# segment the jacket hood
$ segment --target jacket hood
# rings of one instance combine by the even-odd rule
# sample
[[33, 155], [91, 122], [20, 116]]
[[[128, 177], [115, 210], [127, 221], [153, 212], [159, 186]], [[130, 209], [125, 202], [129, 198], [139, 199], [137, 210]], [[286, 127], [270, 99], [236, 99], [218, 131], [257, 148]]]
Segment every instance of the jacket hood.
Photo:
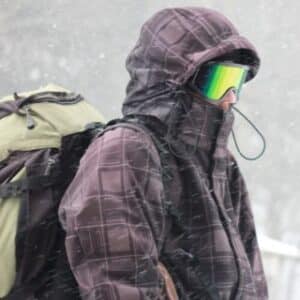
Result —
[[133, 114], [142, 114], [153, 115], [166, 123], [170, 122], [170, 116], [179, 98], [184, 101], [187, 96], [185, 86], [188, 80], [202, 64], [209, 60], [231, 54], [235, 62], [243, 63], [250, 66], [250, 71], [247, 80], [252, 79], [257, 73], [260, 61], [257, 52], [252, 44], [244, 37], [240, 35], [232, 23], [220, 13], [212, 9], [197, 7], [183, 7], [181, 8], [169, 8], [159, 11], [142, 26], [140, 35], [136, 44], [126, 60], [126, 67], [130, 75], [130, 80], [128, 84], [122, 110], [124, 115]]

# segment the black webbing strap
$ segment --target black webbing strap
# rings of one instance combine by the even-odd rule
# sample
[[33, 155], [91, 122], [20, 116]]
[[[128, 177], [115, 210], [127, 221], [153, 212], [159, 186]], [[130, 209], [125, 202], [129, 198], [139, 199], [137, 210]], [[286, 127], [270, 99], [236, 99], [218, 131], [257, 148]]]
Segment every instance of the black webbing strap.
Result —
[[28, 191], [29, 190], [38, 190], [42, 189], [47, 188], [56, 184], [60, 182], [60, 177], [58, 173], [54, 174], [28, 177], [17, 181], [3, 184], [1, 184], [0, 189], [0, 198], [5, 199], [11, 197], [15, 197]]
[[25, 285], [20, 288], [14, 289], [6, 296], [5, 295], [2, 299], [0, 296], [0, 300], [19, 300], [21, 299], [36, 300], [35, 296], [34, 298], [34, 292], [36, 289], [35, 285], [32, 285], [26, 284], [26, 287]]

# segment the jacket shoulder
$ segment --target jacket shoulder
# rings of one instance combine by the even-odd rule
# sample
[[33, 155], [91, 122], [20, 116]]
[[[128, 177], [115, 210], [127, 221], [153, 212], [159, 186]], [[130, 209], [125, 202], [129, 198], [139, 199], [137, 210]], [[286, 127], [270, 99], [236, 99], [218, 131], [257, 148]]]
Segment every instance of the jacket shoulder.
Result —
[[128, 164], [137, 168], [141, 167], [145, 168], [145, 165], [160, 169], [160, 157], [155, 145], [150, 135], [144, 130], [136, 126], [129, 124], [125, 126], [117, 124], [107, 128], [97, 137], [89, 147], [84, 155], [81, 163], [97, 161], [106, 164], [114, 165], [121, 164]]

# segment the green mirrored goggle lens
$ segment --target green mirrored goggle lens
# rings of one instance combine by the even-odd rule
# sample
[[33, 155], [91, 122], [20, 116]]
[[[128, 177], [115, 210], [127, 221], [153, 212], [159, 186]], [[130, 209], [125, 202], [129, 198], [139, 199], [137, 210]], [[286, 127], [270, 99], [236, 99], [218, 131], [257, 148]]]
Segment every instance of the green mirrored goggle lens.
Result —
[[211, 63], [203, 70], [202, 74], [201, 69], [198, 76], [199, 80], [196, 79], [195, 83], [197, 88], [201, 93], [205, 97], [210, 100], [214, 102], [220, 101], [229, 89], [234, 88], [237, 94], [239, 93], [242, 85], [245, 81], [249, 67], [241, 65], [222, 63]]

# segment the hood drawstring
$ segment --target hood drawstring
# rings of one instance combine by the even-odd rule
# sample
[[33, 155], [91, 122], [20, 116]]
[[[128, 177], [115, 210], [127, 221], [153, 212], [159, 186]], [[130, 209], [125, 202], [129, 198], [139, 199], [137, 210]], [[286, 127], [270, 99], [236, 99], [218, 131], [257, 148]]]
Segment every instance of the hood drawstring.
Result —
[[266, 149], [266, 140], [264, 136], [260, 130], [238, 109], [236, 107], [232, 106], [232, 110], [233, 109], [241, 115], [252, 127], [258, 134], [261, 138], [263, 143], [263, 148], [261, 152], [257, 155], [253, 157], [246, 156], [246, 155], [242, 153], [239, 146], [237, 142], [236, 136], [233, 129], [232, 130], [232, 134], [234, 143], [236, 148], [238, 152], [244, 159], [252, 161], [259, 159], [264, 153]]
[[[184, 115], [187, 115], [189, 111], [188, 105], [186, 99], [181, 99], [180, 95], [189, 96], [191, 95], [185, 91], [181, 89], [175, 88], [172, 92], [174, 98], [177, 98], [171, 110], [170, 115], [170, 124], [168, 127], [166, 139], [170, 152], [175, 156], [179, 158], [184, 158], [194, 155], [197, 150], [198, 145], [200, 141], [200, 137], [198, 134], [194, 144], [188, 152], [187, 148], [183, 149], [182, 153], [180, 153], [173, 147], [172, 142], [174, 136], [172, 131], [176, 128], [176, 124], [178, 121], [178, 116], [182, 115], [182, 114], [178, 114], [178, 109], [183, 109], [183, 116]], [[252, 127], [258, 134], [262, 140], [263, 144], [263, 148], [259, 154], [253, 157], [250, 157], [242, 153], [242, 152], [238, 144], [236, 136], [233, 129], [231, 130], [235, 146], [240, 156], [247, 160], [252, 161], [257, 160], [262, 157], [266, 149], [266, 140], [262, 132], [238, 109], [234, 106], [232, 106], [232, 109], [241, 115]], [[192, 118], [190, 118], [192, 125], [196, 129], [196, 124]], [[183, 143], [181, 147], [184, 147]]]

